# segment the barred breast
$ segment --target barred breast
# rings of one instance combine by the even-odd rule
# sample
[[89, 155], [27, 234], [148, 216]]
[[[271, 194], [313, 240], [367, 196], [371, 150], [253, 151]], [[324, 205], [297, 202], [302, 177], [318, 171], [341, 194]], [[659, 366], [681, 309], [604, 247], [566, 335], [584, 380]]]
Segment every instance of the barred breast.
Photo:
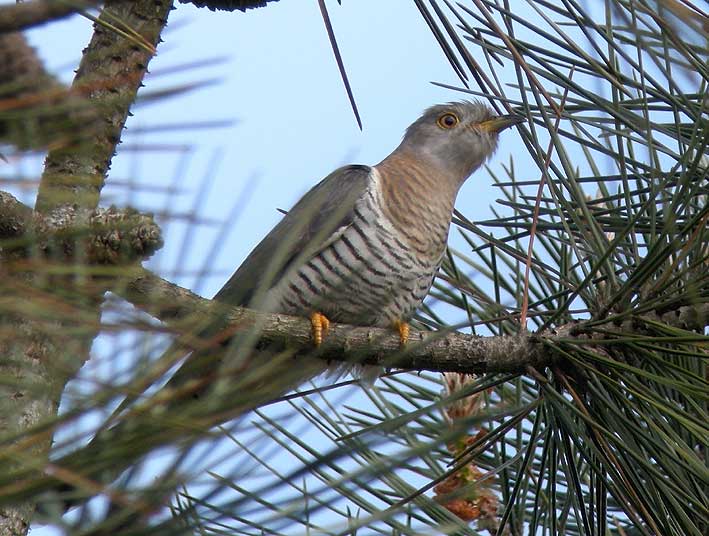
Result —
[[389, 326], [396, 320], [407, 319], [421, 303], [430, 288], [444, 253], [450, 219], [450, 211], [446, 221], [431, 228], [425, 240], [413, 240], [387, 215], [385, 182], [376, 168], [372, 168], [368, 188], [355, 205], [351, 223], [337, 232], [324, 248], [300, 266], [289, 271], [269, 293], [270, 310], [306, 317], [313, 312], [321, 312], [332, 321], [360, 325]]

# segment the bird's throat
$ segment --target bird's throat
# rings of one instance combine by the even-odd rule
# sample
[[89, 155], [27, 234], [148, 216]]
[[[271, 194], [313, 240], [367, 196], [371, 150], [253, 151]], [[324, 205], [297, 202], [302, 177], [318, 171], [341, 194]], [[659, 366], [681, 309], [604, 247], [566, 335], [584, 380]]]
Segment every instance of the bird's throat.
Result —
[[412, 247], [433, 257], [442, 254], [446, 241], [455, 199], [462, 180], [451, 176], [436, 166], [403, 151], [395, 151], [375, 167], [378, 173], [382, 207], [384, 213], [401, 235]]

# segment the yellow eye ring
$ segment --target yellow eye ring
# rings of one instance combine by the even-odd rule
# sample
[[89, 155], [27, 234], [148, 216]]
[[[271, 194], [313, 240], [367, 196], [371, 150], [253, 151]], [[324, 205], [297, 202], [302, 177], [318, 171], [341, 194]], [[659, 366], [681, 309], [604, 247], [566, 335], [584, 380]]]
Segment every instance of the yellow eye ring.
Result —
[[449, 129], [453, 128], [458, 125], [459, 119], [456, 114], [450, 112], [446, 112], [440, 116], [437, 120], [437, 124], [440, 128], [445, 129]]

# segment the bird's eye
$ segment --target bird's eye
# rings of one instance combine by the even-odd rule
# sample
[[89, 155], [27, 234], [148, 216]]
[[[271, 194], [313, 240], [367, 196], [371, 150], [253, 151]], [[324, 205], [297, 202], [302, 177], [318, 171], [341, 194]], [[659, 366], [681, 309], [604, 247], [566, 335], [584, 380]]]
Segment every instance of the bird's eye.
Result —
[[438, 118], [437, 123], [440, 128], [445, 129], [450, 129], [456, 126], [459, 122], [459, 118], [453, 113], [448, 112], [443, 114]]

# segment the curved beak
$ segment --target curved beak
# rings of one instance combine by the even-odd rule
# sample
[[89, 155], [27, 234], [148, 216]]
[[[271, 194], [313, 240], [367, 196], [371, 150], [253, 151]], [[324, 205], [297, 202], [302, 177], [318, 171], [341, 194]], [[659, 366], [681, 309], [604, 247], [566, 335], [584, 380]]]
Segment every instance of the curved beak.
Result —
[[522, 123], [526, 121], [525, 117], [514, 115], [504, 115], [489, 119], [478, 124], [478, 128], [484, 132], [496, 134], [512, 126]]

